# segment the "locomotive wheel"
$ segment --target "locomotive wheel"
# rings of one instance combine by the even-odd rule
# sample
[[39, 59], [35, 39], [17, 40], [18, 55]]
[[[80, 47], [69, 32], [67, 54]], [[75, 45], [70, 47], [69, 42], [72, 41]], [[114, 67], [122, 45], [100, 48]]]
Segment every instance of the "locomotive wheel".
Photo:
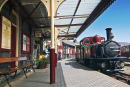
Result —
[[107, 73], [105, 68], [100, 70], [102, 71], [101, 72], [106, 74]]
[[92, 68], [93, 68], [93, 64], [91, 59], [90, 62], [90, 63], [89, 67]]
[[83, 64], [82, 61], [83, 60], [79, 60], [78, 64], [79, 62], [79, 64]]
[[89, 67], [90, 64], [90, 60], [86, 59], [85, 61], [84, 59], [84, 65], [88, 67]]
[[77, 62], [78, 62], [77, 58], [76, 61]]
[[88, 63], [86, 63], [87, 67], [90, 67], [90, 60], [85, 61]]
[[90, 62], [90, 67], [93, 69], [97, 70], [97, 62], [92, 60]]
[[98, 70], [97, 63], [96, 61], [93, 61], [92, 68], [96, 70]]
[[79, 63], [79, 59], [77, 57], [76, 62]]

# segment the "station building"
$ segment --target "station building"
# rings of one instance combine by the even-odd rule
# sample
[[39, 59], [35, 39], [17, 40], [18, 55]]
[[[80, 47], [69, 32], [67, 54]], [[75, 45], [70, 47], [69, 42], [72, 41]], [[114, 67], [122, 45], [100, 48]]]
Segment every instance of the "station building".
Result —
[[[1, 7], [0, 18], [0, 57], [11, 57], [26, 56], [28, 59], [28, 61], [32, 60], [32, 56], [35, 41], [34, 43], [34, 29], [35, 27], [29, 24], [30, 23], [26, 21], [24, 17], [23, 19], [23, 13], [21, 12], [22, 13], [17, 12], [18, 10], [17, 11], [18, 7], [16, 10], [16, 6], [12, 5], [15, 4], [9, 0], [10, 1], [5, 0], [7, 1], [4, 1], [2, 5], [4, 6]], [[16, 64], [12, 62], [11, 65], [11, 67], [14, 67], [15, 65]], [[17, 61], [16, 65], [20, 64], [24, 63], [22, 62], [18, 63]], [[10, 65], [10, 63], [5, 63], [5, 65]], [[2, 63], [2, 65], [0, 64], [2, 67], [3, 65]]]
[[64, 40], [62, 41], [63, 51], [63, 56], [64, 60], [66, 58], [75, 58], [75, 51], [76, 53], [75, 48], [75, 43], [68, 40]]

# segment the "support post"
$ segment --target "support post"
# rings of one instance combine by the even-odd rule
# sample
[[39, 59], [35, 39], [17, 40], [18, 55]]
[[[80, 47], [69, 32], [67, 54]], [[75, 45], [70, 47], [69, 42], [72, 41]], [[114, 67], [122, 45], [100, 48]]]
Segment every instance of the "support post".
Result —
[[54, 84], [55, 82], [55, 49], [50, 49], [50, 84]]
[[55, 26], [55, 64], [56, 62], [55, 67], [57, 67], [57, 28]]
[[41, 39], [40, 42], [40, 54], [43, 54], [43, 39]]
[[75, 60], [77, 57], [76, 48], [76, 44], [75, 47]]
[[51, 43], [50, 56], [50, 84], [54, 84], [55, 82], [55, 55], [54, 42], [54, 0], [51, 0], [51, 5], [50, 3], [51, 7]]
[[57, 67], [57, 53], [55, 53], [55, 67]]
[[76, 44], [75, 46], [75, 53], [76, 51]]

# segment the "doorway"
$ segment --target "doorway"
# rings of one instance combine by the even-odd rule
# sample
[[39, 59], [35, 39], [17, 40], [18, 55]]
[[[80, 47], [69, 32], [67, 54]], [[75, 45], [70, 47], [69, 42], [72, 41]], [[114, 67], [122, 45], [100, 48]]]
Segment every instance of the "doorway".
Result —
[[[11, 38], [11, 57], [16, 57], [16, 27], [12, 25]], [[15, 67], [15, 62], [11, 62], [11, 68]]]

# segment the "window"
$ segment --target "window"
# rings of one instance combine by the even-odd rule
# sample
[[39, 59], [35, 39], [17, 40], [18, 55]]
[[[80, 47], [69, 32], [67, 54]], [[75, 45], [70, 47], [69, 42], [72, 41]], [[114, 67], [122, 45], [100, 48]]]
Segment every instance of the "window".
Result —
[[30, 53], [30, 42], [31, 38], [30, 40], [30, 35], [28, 34], [24, 31], [23, 30], [23, 34], [22, 45], [22, 53]]

